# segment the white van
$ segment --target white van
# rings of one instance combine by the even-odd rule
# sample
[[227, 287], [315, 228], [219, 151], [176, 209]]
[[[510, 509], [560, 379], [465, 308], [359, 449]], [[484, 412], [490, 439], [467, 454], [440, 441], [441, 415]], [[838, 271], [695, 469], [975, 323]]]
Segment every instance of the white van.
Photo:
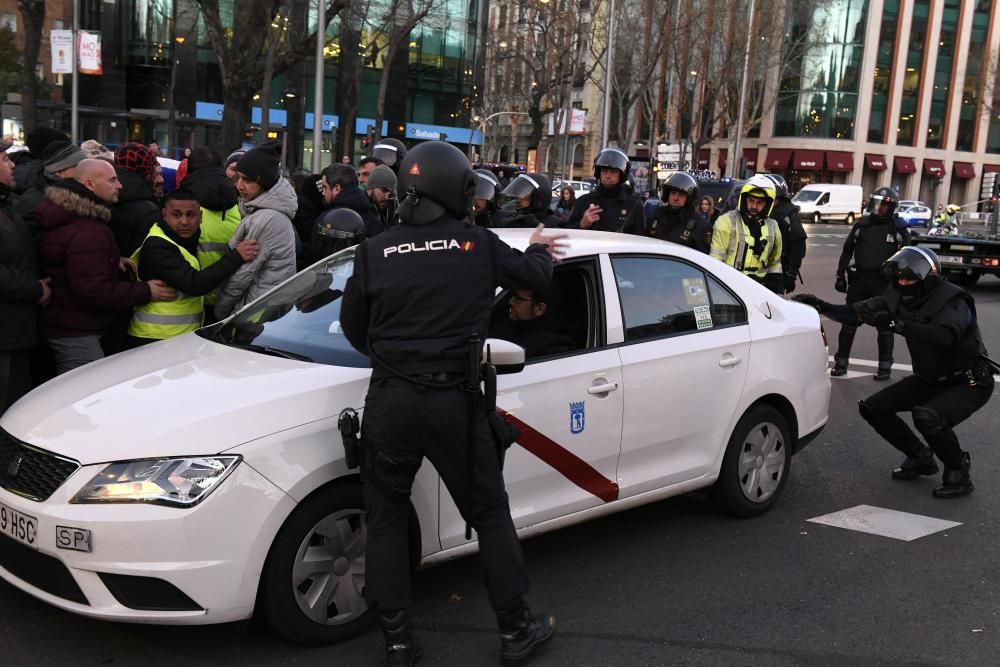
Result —
[[864, 193], [861, 185], [835, 184], [811, 184], [805, 186], [793, 197], [792, 202], [799, 206], [801, 221], [816, 223], [831, 221], [842, 221], [849, 225], [853, 224], [856, 218], [861, 216], [864, 204]]

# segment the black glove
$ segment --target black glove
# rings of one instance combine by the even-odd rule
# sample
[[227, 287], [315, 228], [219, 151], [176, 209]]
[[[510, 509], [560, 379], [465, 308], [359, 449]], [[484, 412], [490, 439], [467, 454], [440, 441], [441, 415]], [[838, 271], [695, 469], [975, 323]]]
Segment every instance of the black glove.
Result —
[[784, 274], [784, 289], [785, 293], [789, 293], [793, 292], [796, 286], [796, 276], [797, 272], [790, 272]]
[[888, 304], [884, 298], [880, 296], [865, 300], [854, 305], [859, 319], [863, 323], [885, 329], [891, 320]]
[[842, 293], [846, 293], [848, 291], [848, 287], [846, 279], [843, 274], [837, 274], [834, 286], [835, 291]]
[[776, 294], [783, 294], [784, 290], [784, 284], [783, 275], [778, 273], [770, 273], [765, 275], [762, 281], [762, 284]]
[[803, 293], [791, 297], [791, 300], [801, 303], [814, 308], [821, 314], [827, 311], [830, 304], [822, 300], [813, 294]]

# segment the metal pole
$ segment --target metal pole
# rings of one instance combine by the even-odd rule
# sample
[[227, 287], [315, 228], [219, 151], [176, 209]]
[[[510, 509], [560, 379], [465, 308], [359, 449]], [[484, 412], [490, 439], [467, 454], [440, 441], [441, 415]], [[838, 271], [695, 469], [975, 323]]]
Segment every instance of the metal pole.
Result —
[[312, 172], [318, 174], [321, 170], [321, 156], [323, 113], [323, 90], [325, 66], [324, 60], [326, 0], [318, 0], [315, 76], [314, 91], [314, 117], [312, 163]]
[[611, 100], [611, 89], [613, 58], [613, 53], [615, 37], [615, 0], [609, 0], [608, 34], [606, 47], [607, 51], [604, 104], [601, 148], [607, 147], [608, 142]]
[[735, 130], [735, 138], [733, 155], [730, 161], [730, 173], [732, 178], [738, 178], [742, 176], [738, 171], [742, 163], [740, 151], [742, 130], [749, 65], [751, 38], [754, 33], [753, 27], [755, 0], [750, 0], [750, 5], [744, 64], [738, 108], [738, 115]]
[[73, 0], [72, 11], [72, 33], [73, 37], [72, 56], [72, 82], [71, 105], [71, 140], [74, 144], [78, 143], [79, 134], [78, 121], [78, 111], [79, 107], [78, 96], [78, 60], [79, 38], [79, 15], [78, 0]]

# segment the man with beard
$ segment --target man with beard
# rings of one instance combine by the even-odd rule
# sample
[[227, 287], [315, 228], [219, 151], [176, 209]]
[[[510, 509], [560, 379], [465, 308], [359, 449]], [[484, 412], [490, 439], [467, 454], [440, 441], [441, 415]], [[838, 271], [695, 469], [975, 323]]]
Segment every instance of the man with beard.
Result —
[[710, 250], [712, 227], [694, 208], [698, 190], [696, 181], [692, 176], [684, 172], [674, 172], [665, 179], [661, 187], [660, 204], [653, 219], [649, 235], [686, 246], [707, 254]]
[[775, 200], [774, 182], [765, 176], [757, 175], [748, 180], [741, 189], [736, 210], [726, 212], [718, 218], [713, 229], [710, 252], [711, 256], [722, 261], [778, 294], [784, 293], [784, 285], [781, 266], [782, 240], [778, 225], [769, 215]]

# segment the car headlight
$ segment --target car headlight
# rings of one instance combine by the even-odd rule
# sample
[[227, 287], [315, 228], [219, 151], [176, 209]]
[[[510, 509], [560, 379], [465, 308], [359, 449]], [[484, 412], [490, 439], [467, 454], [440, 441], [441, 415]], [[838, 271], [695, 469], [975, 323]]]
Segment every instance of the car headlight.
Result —
[[139, 460], [110, 464], [73, 497], [71, 503], [149, 503], [180, 507], [191, 507], [203, 500], [222, 482], [240, 460], [241, 456], [216, 456], [210, 457], [167, 458]]

